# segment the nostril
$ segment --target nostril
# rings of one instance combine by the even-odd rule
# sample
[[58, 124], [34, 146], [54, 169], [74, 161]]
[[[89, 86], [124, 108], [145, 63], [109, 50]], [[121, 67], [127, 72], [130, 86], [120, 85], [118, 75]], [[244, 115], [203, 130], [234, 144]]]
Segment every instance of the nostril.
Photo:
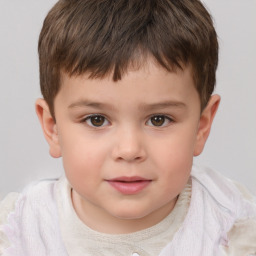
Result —
[[113, 158], [117, 161], [126, 161], [131, 162], [135, 161], [137, 162], [142, 161], [145, 157], [146, 156], [144, 146], [142, 139], [142, 135], [137, 133], [136, 131], [127, 131], [126, 129], [126, 133], [122, 132], [115, 142], [112, 153]]
[[119, 151], [114, 153], [114, 156], [115, 160], [122, 161], [132, 162], [136, 162], [143, 161], [144, 157], [145, 159], [145, 154], [142, 150], [134, 151], [129, 151], [125, 150], [127, 151]]

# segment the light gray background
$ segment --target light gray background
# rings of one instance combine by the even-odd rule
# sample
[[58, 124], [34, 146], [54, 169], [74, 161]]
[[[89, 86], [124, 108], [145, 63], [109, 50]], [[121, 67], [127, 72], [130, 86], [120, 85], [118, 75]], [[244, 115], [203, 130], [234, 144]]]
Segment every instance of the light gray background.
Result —
[[[34, 109], [34, 103], [37, 97], [40, 97], [37, 52], [37, 41], [44, 17], [56, 0], [0, 0], [0, 84], [1, 88], [0, 101], [0, 197], [11, 191], [18, 191], [32, 180], [51, 177], [56, 177], [62, 174], [61, 159], [52, 159], [48, 153], [48, 147], [43, 137]], [[217, 75], [217, 93], [221, 94], [222, 100], [208, 143], [203, 154], [199, 157], [195, 161], [214, 168], [227, 176], [240, 182], [247, 186], [256, 195], [256, 72], [256, 0], [204, 0], [214, 19], [219, 37], [220, 49], [220, 60]]]

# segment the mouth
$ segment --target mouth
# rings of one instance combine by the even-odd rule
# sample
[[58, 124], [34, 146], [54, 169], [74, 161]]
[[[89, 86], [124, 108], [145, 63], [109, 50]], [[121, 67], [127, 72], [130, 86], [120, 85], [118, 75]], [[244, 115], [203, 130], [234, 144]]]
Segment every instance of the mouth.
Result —
[[137, 176], [132, 176], [134, 177], [118, 177], [107, 181], [113, 188], [122, 194], [127, 195], [132, 195], [140, 193], [143, 190], [152, 182], [152, 180]]

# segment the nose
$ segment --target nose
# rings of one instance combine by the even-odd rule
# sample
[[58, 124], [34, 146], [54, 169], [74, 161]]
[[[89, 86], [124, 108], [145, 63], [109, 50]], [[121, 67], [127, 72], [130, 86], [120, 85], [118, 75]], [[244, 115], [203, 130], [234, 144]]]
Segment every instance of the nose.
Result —
[[143, 162], [146, 158], [146, 153], [145, 146], [143, 142], [143, 135], [135, 129], [121, 129], [117, 134], [114, 147], [112, 153], [113, 157], [115, 161], [137, 162]]

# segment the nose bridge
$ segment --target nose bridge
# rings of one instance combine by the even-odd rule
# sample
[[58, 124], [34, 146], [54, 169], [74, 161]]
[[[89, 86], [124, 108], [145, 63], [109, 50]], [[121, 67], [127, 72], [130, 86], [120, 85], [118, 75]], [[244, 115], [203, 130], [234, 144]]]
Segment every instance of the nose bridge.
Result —
[[143, 133], [138, 128], [131, 125], [124, 125], [118, 129], [117, 135], [113, 151], [114, 158], [117, 160], [134, 161], [141, 161], [145, 158], [146, 154], [144, 142], [143, 137]]

